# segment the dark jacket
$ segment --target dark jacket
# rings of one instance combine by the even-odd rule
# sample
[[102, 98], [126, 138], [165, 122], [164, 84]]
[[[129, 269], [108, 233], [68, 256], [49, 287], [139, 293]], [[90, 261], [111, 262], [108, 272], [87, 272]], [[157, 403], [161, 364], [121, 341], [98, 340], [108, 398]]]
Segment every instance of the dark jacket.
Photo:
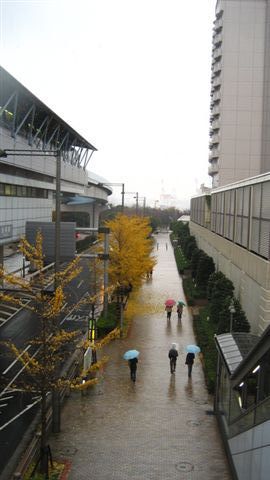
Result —
[[168, 356], [171, 360], [171, 358], [175, 358], [175, 360], [178, 356], [178, 352], [177, 350], [172, 348], [172, 349], [169, 350]]
[[132, 358], [134, 359], [130, 359], [129, 362], [129, 366], [131, 371], [136, 371], [137, 367], [138, 359], [136, 358]]
[[186, 357], [186, 359], [185, 364], [190, 365], [188, 364], [193, 364], [194, 362], [195, 354], [193, 353], [188, 353]]

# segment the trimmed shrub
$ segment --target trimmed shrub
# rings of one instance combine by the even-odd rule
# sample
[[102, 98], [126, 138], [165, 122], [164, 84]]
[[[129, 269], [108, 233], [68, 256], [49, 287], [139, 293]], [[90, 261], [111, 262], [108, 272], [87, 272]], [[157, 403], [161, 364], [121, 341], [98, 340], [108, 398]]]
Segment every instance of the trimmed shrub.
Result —
[[183, 287], [186, 299], [189, 306], [195, 305], [196, 301], [196, 300], [200, 299], [205, 298], [204, 292], [200, 288], [196, 287], [192, 279], [193, 278], [184, 278], [183, 281]]
[[210, 312], [211, 318], [213, 322], [218, 325], [220, 321], [220, 317], [221, 313], [226, 307], [226, 302], [228, 298], [232, 298], [234, 289], [233, 283], [223, 274], [220, 273], [216, 280], [212, 285], [211, 291], [210, 304], [211, 305]]
[[104, 316], [103, 311], [102, 313], [97, 321], [98, 337], [99, 338], [101, 338], [105, 336], [117, 326], [118, 321], [117, 304], [115, 303], [110, 303], [108, 306], [108, 314], [106, 318]]
[[209, 277], [215, 270], [215, 266], [212, 257], [209, 256], [203, 252], [203, 254], [199, 255], [196, 276], [196, 282], [204, 292], [206, 294], [207, 289], [207, 285]]
[[209, 393], [213, 394], [215, 389], [216, 374], [217, 356], [217, 352], [214, 341], [215, 327], [212, 323], [210, 318], [209, 311], [209, 306], [206, 307], [200, 310], [199, 315], [194, 316], [194, 328], [197, 344], [200, 346], [203, 357], [203, 366], [206, 384]]
[[184, 269], [186, 269], [190, 267], [190, 263], [186, 258], [181, 248], [182, 247], [176, 246], [178, 247], [174, 248], [174, 253], [177, 266], [179, 272], [181, 275], [184, 271]]

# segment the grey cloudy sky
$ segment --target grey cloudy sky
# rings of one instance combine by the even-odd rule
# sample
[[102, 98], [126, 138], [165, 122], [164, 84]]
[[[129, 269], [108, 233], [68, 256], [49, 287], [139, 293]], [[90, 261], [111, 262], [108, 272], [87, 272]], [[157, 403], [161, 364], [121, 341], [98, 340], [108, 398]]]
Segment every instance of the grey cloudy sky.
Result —
[[[178, 206], [188, 207], [190, 198], [202, 182], [211, 185], [207, 174], [208, 162], [210, 87], [211, 50], [212, 30], [216, 0], [82, 0], [24, 1], [0, 0], [1, 33], [0, 46], [1, 65], [6, 69], [98, 149], [91, 159], [89, 169], [112, 182], [124, 182], [127, 191], [138, 191], [140, 196], [146, 196], [148, 205], [159, 199], [161, 193], [171, 194], [178, 198]], [[115, 188], [115, 196], [121, 195]]]

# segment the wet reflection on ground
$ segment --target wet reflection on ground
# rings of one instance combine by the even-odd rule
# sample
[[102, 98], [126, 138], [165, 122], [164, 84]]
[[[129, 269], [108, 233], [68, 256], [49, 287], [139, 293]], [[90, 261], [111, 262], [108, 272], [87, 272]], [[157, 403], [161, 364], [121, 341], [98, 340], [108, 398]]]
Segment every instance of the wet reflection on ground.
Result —
[[[185, 345], [195, 343], [191, 315], [186, 307], [180, 323], [174, 306], [171, 321], [167, 322], [164, 303], [167, 298], [184, 299], [181, 279], [176, 268], [173, 250], [170, 244], [168, 234], [159, 234], [155, 252], [158, 256], [158, 263], [153, 273], [153, 278], [145, 282], [136, 300], [136, 315], [127, 337], [108, 344], [105, 353], [111, 357], [104, 373], [104, 379], [85, 398], [75, 394], [67, 404], [63, 413], [63, 433], [51, 439], [55, 455], [66, 457], [66, 445], [76, 447], [76, 453], [72, 458], [72, 469], [68, 480], [164, 480], [180, 480], [179, 471], [176, 467], [180, 461], [194, 466], [185, 476], [186, 480], [205, 479], [209, 480], [217, 478], [216, 471], [219, 471], [218, 478], [229, 480], [230, 477], [214, 417], [205, 414], [212, 406], [205, 387], [203, 374], [199, 358], [196, 358], [191, 379], [187, 378], [187, 368], [185, 364]], [[131, 381], [127, 362], [122, 359], [125, 350], [136, 349], [140, 351], [136, 384]], [[175, 374], [170, 374], [168, 351], [173, 342], [177, 343], [179, 355]]]

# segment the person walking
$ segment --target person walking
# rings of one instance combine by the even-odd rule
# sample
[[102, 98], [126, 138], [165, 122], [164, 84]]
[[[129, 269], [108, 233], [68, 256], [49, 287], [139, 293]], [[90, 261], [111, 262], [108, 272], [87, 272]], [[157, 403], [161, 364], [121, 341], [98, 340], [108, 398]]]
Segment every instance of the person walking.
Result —
[[194, 361], [195, 355], [195, 354], [190, 352], [188, 353], [187, 354], [185, 363], [188, 367], [188, 375], [189, 379], [191, 377], [192, 369]]
[[131, 379], [134, 383], [136, 380], [136, 374], [137, 368], [138, 358], [133, 358], [129, 360], [130, 376]]
[[166, 306], [165, 310], [167, 313], [167, 320], [170, 320], [171, 318], [172, 310], [172, 306]]
[[170, 370], [171, 374], [175, 373], [176, 367], [176, 363], [178, 355], [178, 350], [177, 352], [176, 344], [172, 344], [172, 346], [170, 350], [169, 351], [168, 356], [170, 360]]
[[183, 311], [183, 306], [182, 304], [178, 304], [177, 308], [178, 320], [182, 320], [181, 319]]

